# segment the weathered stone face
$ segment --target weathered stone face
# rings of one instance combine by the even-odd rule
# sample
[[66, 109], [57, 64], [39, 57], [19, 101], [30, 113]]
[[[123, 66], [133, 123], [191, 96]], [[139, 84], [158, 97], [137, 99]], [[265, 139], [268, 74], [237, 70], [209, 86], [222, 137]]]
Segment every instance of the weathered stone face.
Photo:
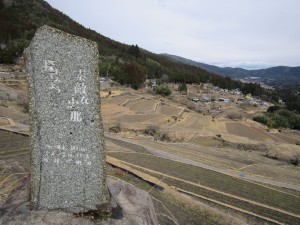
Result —
[[102, 121], [100, 114], [100, 107], [98, 69], [98, 51], [96, 43], [63, 32], [47, 26], [43, 26], [36, 33], [29, 47], [25, 53], [25, 57], [29, 76], [31, 124], [31, 143], [32, 147], [31, 164], [32, 179], [31, 184], [31, 205], [33, 209], [61, 209], [71, 212], [82, 212], [90, 210], [95, 210], [109, 202], [105, 181], [105, 154]]

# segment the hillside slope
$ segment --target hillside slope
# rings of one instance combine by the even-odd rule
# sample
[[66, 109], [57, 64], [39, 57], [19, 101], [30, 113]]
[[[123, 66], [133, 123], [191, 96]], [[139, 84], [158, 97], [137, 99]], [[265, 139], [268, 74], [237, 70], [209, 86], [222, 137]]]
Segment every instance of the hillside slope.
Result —
[[46, 24], [69, 33], [87, 38], [97, 42], [101, 54], [111, 54], [115, 51], [126, 50], [127, 46], [116, 41], [110, 39], [90, 29], [87, 29], [64, 14], [51, 6], [46, 2], [42, 0], [10, 0], [10, 5], [4, 0], [0, 0], [0, 38], [1, 43], [8, 43], [9, 40], [19, 39], [30, 40], [33, 36], [38, 27]]

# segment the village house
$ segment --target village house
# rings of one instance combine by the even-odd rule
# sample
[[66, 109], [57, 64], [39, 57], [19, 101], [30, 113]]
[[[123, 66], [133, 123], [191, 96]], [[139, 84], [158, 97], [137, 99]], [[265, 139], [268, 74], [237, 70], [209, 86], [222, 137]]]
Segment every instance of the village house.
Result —
[[202, 96], [201, 101], [204, 102], [211, 102], [211, 97], [207, 96]]
[[219, 101], [226, 103], [229, 103], [230, 101], [230, 99], [222, 97], [218, 99], [220, 100]]

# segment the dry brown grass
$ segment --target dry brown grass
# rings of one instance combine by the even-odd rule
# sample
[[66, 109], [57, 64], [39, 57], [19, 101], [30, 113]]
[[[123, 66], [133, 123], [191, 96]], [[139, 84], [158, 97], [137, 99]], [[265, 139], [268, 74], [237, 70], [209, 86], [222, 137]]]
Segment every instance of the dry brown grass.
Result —
[[168, 190], [167, 193], [174, 198], [175, 198], [179, 201], [180, 201], [184, 208], [196, 209], [200, 213], [206, 218], [210, 218], [214, 223], [215, 224], [230, 225], [244, 225], [248, 224], [245, 219], [240, 216], [234, 216], [228, 212], [224, 212], [212, 207], [205, 204], [192, 198], [187, 195], [178, 194], [178, 192], [174, 190]]
[[22, 183], [23, 178], [24, 180], [24, 175], [28, 175], [28, 173], [14, 173], [11, 171], [5, 168], [0, 171], [0, 206], [4, 204], [12, 192], [18, 188]]
[[270, 147], [265, 153], [265, 155], [266, 157], [281, 161], [297, 166], [300, 164], [300, 150], [299, 146], [288, 144], [280, 144], [282, 145], [274, 146]]
[[233, 120], [241, 120], [245, 117], [243, 115], [240, 111], [232, 110], [226, 113], [226, 118]]
[[128, 173], [127, 171], [122, 169], [118, 167], [114, 167], [113, 170], [113, 174], [118, 177], [121, 178]]

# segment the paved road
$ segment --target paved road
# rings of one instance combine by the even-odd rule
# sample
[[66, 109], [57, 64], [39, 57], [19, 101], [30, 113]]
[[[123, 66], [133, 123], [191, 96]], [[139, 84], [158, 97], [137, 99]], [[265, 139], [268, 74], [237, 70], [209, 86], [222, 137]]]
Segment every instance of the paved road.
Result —
[[228, 169], [222, 169], [207, 165], [203, 163], [188, 159], [159, 149], [150, 147], [151, 146], [142, 145], [131, 140], [106, 134], [107, 137], [127, 143], [133, 144], [141, 147], [145, 149], [150, 153], [156, 156], [158, 156], [166, 159], [173, 160], [191, 165], [203, 168], [224, 174], [228, 175], [245, 180], [259, 182], [276, 186], [286, 188], [293, 190], [300, 191], [300, 185], [291, 184], [270, 179], [253, 175], [248, 175], [250, 174], [243, 173], [244, 176], [241, 177], [241, 172]]

